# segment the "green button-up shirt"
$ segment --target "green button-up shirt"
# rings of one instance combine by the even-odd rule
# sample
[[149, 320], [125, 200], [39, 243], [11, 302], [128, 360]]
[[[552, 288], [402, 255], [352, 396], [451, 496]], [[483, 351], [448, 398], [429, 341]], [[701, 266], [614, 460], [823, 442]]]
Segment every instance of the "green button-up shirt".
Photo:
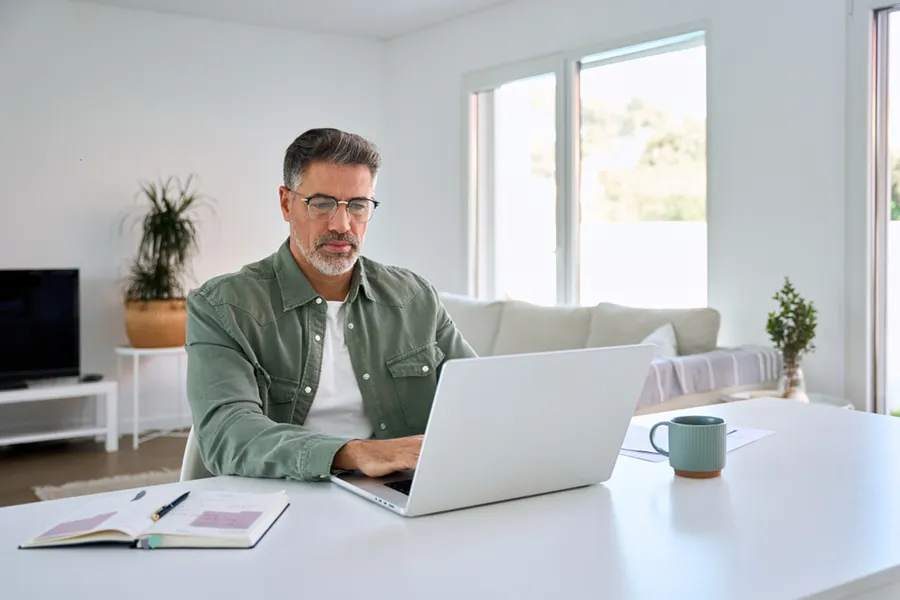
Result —
[[[328, 304], [317, 294], [294, 260], [286, 241], [276, 253], [237, 272], [215, 278], [190, 293], [187, 300], [187, 389], [195, 430], [205, 466], [214, 474], [315, 480], [328, 477], [335, 452], [350, 439], [316, 432], [303, 427], [319, 386]], [[378, 439], [423, 434], [443, 362], [447, 359], [476, 356], [448, 315], [433, 285], [408, 270], [386, 266], [361, 256], [355, 268], [347, 301], [345, 338], [366, 414]]]

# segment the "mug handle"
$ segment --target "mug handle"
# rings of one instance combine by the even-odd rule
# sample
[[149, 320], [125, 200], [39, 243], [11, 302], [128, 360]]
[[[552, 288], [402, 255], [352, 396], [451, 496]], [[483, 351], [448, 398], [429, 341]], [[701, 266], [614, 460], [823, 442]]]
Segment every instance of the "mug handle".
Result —
[[663, 422], [660, 422], [654, 425], [651, 429], [649, 435], [649, 440], [652, 447], [660, 454], [664, 456], [669, 456], [669, 452], [658, 447], [654, 441], [654, 433], [660, 426], [664, 426], [668, 427], [671, 423], [667, 421]]

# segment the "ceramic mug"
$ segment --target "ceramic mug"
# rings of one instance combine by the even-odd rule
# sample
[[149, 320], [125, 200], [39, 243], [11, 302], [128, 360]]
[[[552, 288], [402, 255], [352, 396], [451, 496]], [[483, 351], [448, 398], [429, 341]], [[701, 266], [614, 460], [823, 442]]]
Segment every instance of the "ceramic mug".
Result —
[[[722, 418], [707, 416], [679, 416], [671, 420], [658, 423], [651, 428], [649, 435], [651, 444], [656, 451], [669, 458], [669, 462], [677, 475], [692, 478], [712, 478], [720, 475], [726, 461], [726, 448], [727, 426]], [[654, 440], [654, 435], [657, 429], [663, 426], [668, 427], [668, 450], [658, 447]]]

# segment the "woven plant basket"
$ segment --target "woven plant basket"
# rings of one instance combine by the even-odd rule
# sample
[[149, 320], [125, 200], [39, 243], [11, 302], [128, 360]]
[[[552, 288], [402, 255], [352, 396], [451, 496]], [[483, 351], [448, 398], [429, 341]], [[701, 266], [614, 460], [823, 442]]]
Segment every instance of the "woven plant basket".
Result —
[[126, 301], [125, 319], [126, 333], [132, 347], [139, 348], [155, 348], [185, 346], [185, 339], [186, 319], [187, 315], [185, 301], [179, 298], [178, 300], [153, 300], [149, 301], [131, 300]]

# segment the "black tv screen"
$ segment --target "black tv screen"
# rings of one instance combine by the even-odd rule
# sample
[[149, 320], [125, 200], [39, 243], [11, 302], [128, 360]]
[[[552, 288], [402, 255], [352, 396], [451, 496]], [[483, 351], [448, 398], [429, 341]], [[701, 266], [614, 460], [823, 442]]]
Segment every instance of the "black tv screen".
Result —
[[21, 381], [41, 378], [78, 376], [80, 371], [79, 278], [77, 269], [61, 270], [0, 270], [0, 381]]

